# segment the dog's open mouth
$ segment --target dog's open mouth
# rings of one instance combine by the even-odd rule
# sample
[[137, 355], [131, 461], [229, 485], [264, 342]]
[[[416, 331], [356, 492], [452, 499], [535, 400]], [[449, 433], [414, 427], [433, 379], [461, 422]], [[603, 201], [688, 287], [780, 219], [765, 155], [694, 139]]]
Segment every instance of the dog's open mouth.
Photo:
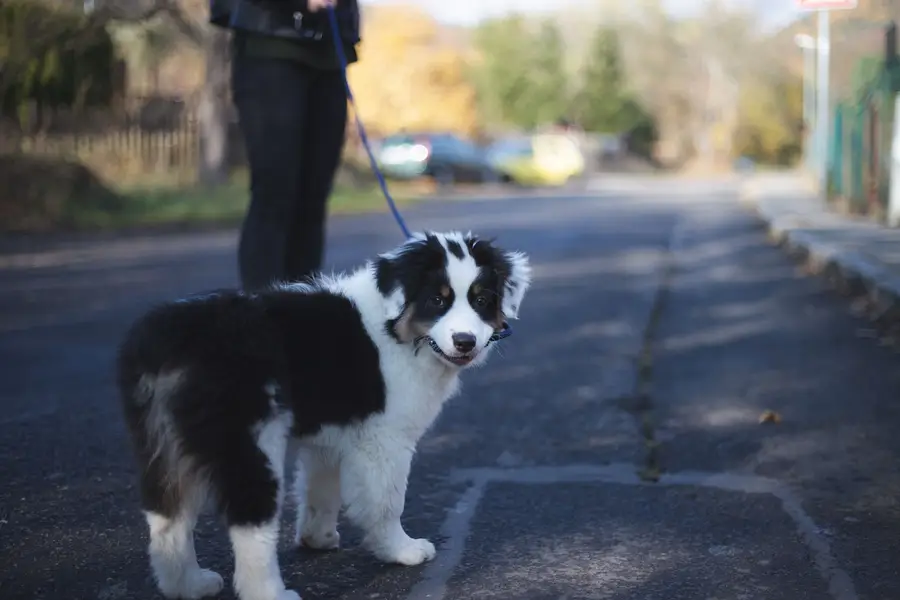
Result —
[[425, 340], [433, 351], [444, 359], [453, 364], [459, 366], [464, 366], [470, 363], [474, 359], [474, 355], [469, 355], [451, 356], [445, 353], [438, 345], [435, 340], [430, 337], [426, 337]]

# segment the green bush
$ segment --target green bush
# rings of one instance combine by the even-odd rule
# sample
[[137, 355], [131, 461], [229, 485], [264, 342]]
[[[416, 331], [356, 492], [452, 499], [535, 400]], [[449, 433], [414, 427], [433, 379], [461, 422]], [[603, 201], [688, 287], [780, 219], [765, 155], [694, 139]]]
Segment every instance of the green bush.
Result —
[[0, 5], [0, 62], [3, 66], [0, 76], [0, 114], [17, 120], [23, 127], [31, 118], [30, 107], [45, 108], [74, 108], [108, 105], [114, 96], [115, 51], [112, 39], [102, 25], [91, 21], [79, 10], [73, 7], [56, 6], [37, 0], [4, 0]]
[[64, 159], [47, 157], [0, 155], [0, 189], [8, 191], [0, 196], [0, 232], [17, 231], [39, 231], [73, 227], [78, 224], [79, 215], [88, 212], [113, 212], [122, 210], [124, 198], [107, 187], [86, 167], [76, 162]]

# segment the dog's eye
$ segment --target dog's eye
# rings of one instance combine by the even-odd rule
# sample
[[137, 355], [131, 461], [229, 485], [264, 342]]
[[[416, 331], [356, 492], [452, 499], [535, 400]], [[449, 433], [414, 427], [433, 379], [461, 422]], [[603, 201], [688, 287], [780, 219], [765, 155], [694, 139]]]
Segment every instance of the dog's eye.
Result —
[[436, 307], [443, 307], [445, 303], [445, 299], [440, 295], [436, 295], [429, 299], [429, 304], [430, 304]]
[[475, 298], [475, 304], [479, 307], [483, 307], [487, 305], [488, 301], [486, 297], [484, 296], [479, 296]]

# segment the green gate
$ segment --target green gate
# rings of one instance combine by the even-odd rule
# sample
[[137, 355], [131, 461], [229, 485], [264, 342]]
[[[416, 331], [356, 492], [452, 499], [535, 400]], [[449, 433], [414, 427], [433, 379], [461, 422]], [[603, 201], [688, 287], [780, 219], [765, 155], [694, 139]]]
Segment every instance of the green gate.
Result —
[[[889, 194], [891, 144], [894, 114], [894, 99], [897, 92], [898, 71], [896, 67], [889, 69], [885, 67], [883, 61], [869, 58], [860, 60], [855, 71], [857, 93], [854, 97], [837, 104], [831, 117], [833, 135], [829, 145], [828, 193], [830, 200], [840, 199], [854, 212], [880, 216], [884, 214]], [[873, 68], [873, 61], [877, 61], [877, 68]]]

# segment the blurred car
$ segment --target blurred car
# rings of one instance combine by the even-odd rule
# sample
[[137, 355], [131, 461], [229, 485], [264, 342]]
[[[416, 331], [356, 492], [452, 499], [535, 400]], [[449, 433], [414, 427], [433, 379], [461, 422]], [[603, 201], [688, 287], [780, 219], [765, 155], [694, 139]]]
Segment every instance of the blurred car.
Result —
[[735, 160], [734, 165], [734, 170], [740, 173], [750, 173], [754, 172], [756, 168], [756, 164], [751, 158], [744, 156], [740, 156]]
[[488, 150], [488, 161], [501, 180], [527, 186], [552, 185], [562, 185], [584, 172], [585, 162], [583, 155], [578, 146], [570, 137], [564, 134], [547, 133], [527, 137], [506, 139], [497, 142]]
[[415, 179], [421, 177], [431, 177], [441, 185], [450, 185], [457, 182], [482, 182], [494, 180], [494, 176], [484, 150], [472, 142], [450, 133], [424, 133], [398, 134], [385, 138], [380, 145], [377, 157], [379, 165], [387, 177], [398, 179]]

